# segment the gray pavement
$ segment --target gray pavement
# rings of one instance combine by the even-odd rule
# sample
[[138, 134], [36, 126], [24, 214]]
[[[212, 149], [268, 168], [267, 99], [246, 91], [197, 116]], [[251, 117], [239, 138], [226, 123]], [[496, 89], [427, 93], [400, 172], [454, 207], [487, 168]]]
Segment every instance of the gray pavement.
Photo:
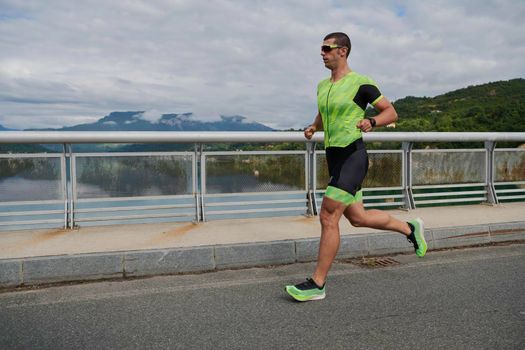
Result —
[[[197, 272], [222, 269], [311, 261], [316, 258], [320, 231], [319, 218], [300, 216], [256, 219], [220, 220], [196, 224], [190, 223], [173, 223], [84, 227], [74, 230], [32, 230], [0, 232], [0, 287], [5, 287], [69, 281]], [[483, 205], [422, 208], [410, 211], [390, 210], [389, 213], [402, 220], [421, 217], [425, 220], [426, 234], [430, 249], [434, 249], [484, 244], [503, 241], [525, 240], [525, 203], [509, 203], [495, 206]], [[414, 250], [402, 235], [365, 228], [355, 228], [343, 219], [340, 224], [342, 236], [339, 258], [345, 258], [406, 252]]]
[[411, 255], [399, 255], [391, 257], [399, 264], [387, 267], [371, 269], [358, 264], [360, 259], [335, 263], [327, 285], [326, 300], [303, 303], [294, 302], [283, 290], [284, 284], [300, 281], [311, 272], [314, 263], [302, 263], [269, 268], [226, 270], [202, 274], [154, 277], [146, 279], [81, 284], [24, 291], [0, 293], [0, 349], [276, 349], [523, 349], [525, 345], [525, 244], [430, 252], [423, 260]]

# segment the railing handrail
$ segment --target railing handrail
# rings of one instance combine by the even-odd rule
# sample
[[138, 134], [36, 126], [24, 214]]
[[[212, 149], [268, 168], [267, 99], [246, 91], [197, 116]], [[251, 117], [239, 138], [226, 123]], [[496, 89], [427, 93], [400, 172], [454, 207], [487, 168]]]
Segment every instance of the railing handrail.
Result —
[[[274, 132], [263, 131], [257, 132], [208, 131], [204, 132], [184, 131], [173, 132], [169, 131], [0, 131], [0, 144], [75, 144], [98, 143], [200, 143], [289, 142], [308, 142], [301, 131]], [[374, 132], [363, 134], [364, 141], [372, 142], [376, 141], [413, 142], [499, 142], [512, 141], [525, 142], [525, 132]], [[324, 138], [323, 132], [319, 132], [310, 141], [315, 142], [322, 142]]]

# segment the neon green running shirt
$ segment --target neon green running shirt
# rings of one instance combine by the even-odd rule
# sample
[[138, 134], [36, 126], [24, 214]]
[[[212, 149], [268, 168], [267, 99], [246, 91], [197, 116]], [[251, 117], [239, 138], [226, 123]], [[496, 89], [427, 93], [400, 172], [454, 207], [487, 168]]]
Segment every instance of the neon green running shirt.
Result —
[[318, 108], [322, 118], [324, 133], [324, 138], [325, 148], [332, 147], [345, 147], [361, 137], [362, 132], [356, 125], [365, 115], [365, 111], [368, 104], [374, 105], [383, 97], [374, 81], [367, 77], [354, 72], [351, 72], [333, 84], [329, 78], [323, 80], [318, 84], [317, 91], [317, 96]]

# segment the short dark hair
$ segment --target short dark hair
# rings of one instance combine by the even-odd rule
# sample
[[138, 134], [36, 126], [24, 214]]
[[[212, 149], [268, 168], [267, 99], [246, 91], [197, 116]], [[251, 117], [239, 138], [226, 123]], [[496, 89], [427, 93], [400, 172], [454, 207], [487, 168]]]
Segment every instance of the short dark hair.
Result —
[[346, 56], [347, 57], [349, 56], [351, 49], [351, 43], [350, 39], [347, 34], [346, 34], [342, 32], [334, 32], [334, 33], [327, 34], [323, 40], [334, 39], [334, 43], [339, 46], [346, 47], [348, 48]]

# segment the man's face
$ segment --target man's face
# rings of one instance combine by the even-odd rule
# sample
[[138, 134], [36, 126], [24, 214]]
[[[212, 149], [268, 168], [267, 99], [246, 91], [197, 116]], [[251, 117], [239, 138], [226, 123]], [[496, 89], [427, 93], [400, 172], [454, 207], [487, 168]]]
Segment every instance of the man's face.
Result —
[[322, 45], [321, 54], [325, 67], [332, 70], [338, 66], [342, 60], [346, 60], [346, 54], [343, 48], [329, 48], [329, 46], [335, 47], [335, 40], [334, 38], [323, 41]]

